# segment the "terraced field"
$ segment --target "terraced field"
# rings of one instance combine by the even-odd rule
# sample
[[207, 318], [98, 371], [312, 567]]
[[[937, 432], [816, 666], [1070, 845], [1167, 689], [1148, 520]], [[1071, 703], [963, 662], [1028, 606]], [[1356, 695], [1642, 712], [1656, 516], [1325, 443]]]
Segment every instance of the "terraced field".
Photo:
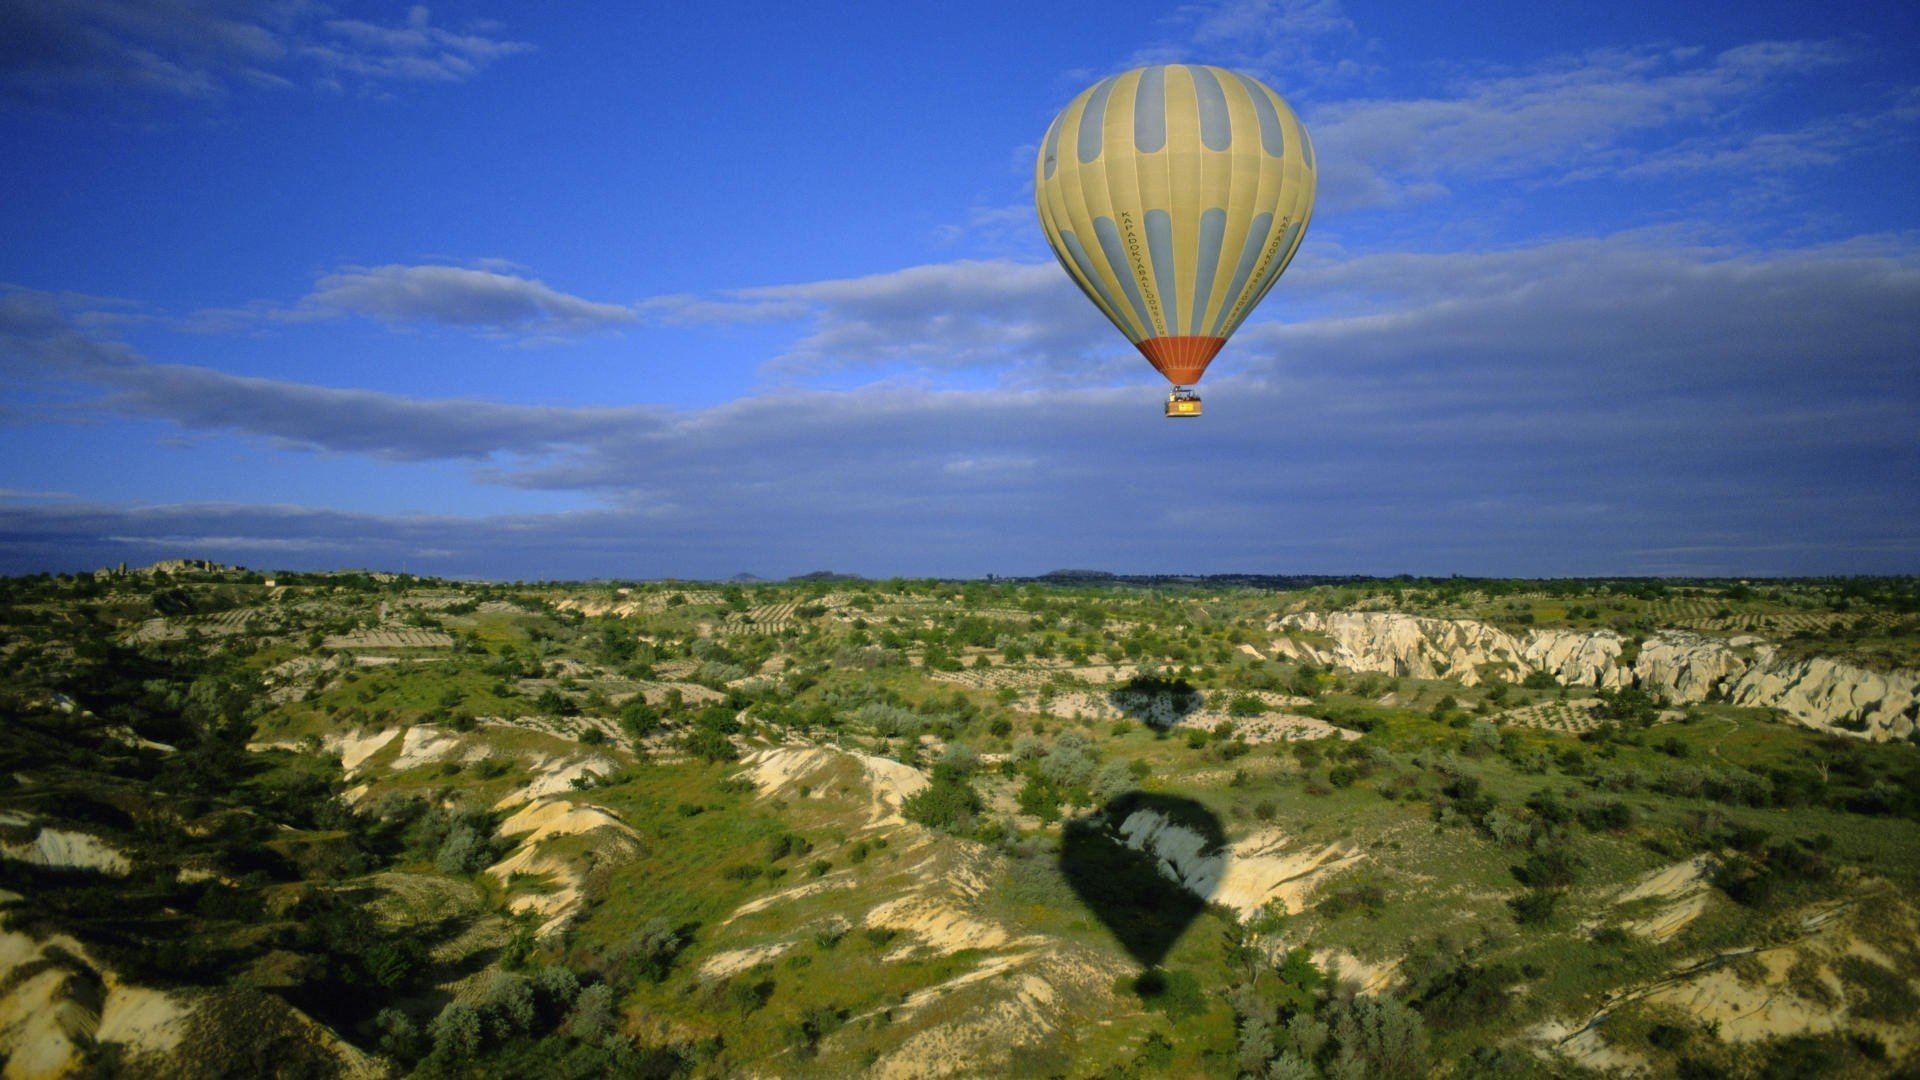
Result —
[[347, 634], [329, 636], [324, 640], [325, 647], [344, 650], [365, 649], [436, 649], [451, 648], [454, 638], [442, 631], [403, 627], [390, 627], [355, 631]]

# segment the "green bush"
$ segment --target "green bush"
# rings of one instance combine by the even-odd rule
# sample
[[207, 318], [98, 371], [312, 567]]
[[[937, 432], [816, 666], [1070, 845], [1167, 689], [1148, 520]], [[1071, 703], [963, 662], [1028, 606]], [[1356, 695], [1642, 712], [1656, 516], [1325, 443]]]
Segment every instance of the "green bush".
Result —
[[1239, 694], [1232, 698], [1227, 708], [1228, 715], [1241, 718], [1255, 717], [1265, 714], [1269, 709], [1264, 699], [1252, 694]]
[[954, 767], [943, 765], [935, 768], [931, 783], [904, 801], [902, 812], [907, 819], [929, 828], [953, 831], [970, 831], [983, 803], [963, 772]]

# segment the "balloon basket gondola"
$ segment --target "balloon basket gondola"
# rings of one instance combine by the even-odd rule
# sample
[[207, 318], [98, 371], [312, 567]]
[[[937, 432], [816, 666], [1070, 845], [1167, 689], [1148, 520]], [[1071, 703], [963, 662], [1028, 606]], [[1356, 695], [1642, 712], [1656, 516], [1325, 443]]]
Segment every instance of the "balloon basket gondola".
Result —
[[1202, 402], [1191, 388], [1176, 386], [1169, 394], [1166, 402], [1164, 415], [1168, 418], [1178, 418], [1197, 417], [1202, 415]]

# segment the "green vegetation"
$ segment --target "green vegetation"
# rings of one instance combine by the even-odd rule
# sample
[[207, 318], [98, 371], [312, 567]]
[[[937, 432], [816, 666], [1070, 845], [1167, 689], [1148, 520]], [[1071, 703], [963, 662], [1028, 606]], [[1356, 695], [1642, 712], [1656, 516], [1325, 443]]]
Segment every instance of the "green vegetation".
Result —
[[[0, 843], [0, 920], [43, 952], [1, 995], [57, 968], [77, 1009], [96, 1009], [107, 978], [196, 1000], [195, 1073], [326, 1070], [353, 1049], [420, 1076], [842, 1076], [881, 1065], [914, 1072], [916, 1045], [966, 1046], [993, 1072], [1103, 1076], [1574, 1076], [1582, 1065], [1538, 1053], [1537, 1027], [1607, 1015], [1603, 1043], [1661, 1075], [1899, 1075], [1920, 1048], [1902, 1037], [1920, 1000], [1920, 747], [1844, 715], [1820, 732], [1734, 701], [1723, 683], [1680, 701], [1656, 685], [1566, 685], [1542, 669], [1347, 669], [1334, 639], [1282, 616], [1356, 610], [1614, 634], [1631, 660], [1673, 627], [1720, 641], [1756, 633], [1789, 658], [1821, 655], [1883, 672], [1920, 657], [1914, 581], [1733, 582], [1394, 580], [1289, 584], [944, 582], [475, 584], [358, 574], [206, 572], [0, 581]], [[1648, 988], [1715, 975], [1789, 995], [1836, 1024], [1742, 1044]], [[1280, 882], [1268, 907], [1227, 907], [1169, 882], [1162, 860], [1272, 860], [1233, 882]], [[1146, 852], [1121, 827], [1146, 809], [1204, 842], [1188, 853]], [[78, 1050], [88, 1070], [141, 1074], [110, 1040]]]

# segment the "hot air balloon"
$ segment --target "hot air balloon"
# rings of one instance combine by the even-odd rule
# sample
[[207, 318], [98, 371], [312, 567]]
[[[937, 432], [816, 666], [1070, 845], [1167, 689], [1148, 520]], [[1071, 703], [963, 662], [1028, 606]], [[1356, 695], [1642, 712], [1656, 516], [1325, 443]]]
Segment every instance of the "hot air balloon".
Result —
[[1313, 205], [1316, 170], [1308, 134], [1284, 99], [1255, 78], [1218, 67], [1174, 64], [1140, 68], [1106, 78], [1084, 91], [1056, 116], [1042, 143], [1035, 176], [1036, 204], [1048, 241], [1065, 270], [1088, 297], [1173, 385], [1165, 407], [1167, 417], [1199, 416], [1201, 403], [1192, 388], [1226, 340], [1272, 287], [1301, 244]]

